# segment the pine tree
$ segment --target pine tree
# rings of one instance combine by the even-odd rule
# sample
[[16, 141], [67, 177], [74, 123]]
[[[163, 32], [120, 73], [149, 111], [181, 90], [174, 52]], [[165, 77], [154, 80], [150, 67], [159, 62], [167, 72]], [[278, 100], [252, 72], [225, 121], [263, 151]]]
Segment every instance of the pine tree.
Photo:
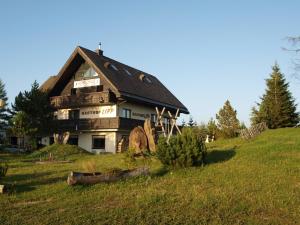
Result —
[[290, 91], [288, 90], [289, 84], [285, 79], [283, 74], [281, 72], [279, 67], [277, 63], [272, 67], [272, 72], [269, 79], [266, 79], [266, 85], [267, 87], [265, 93], [261, 98], [261, 103], [257, 103], [257, 108], [255, 107], [252, 108], [252, 116], [251, 120], [252, 124], [256, 124], [262, 122], [266, 122], [268, 128], [274, 129], [284, 127], [292, 127], [298, 124], [299, 120], [299, 115], [296, 111], [296, 106], [295, 101]]
[[28, 120], [28, 125], [31, 130], [37, 132], [32, 132], [31, 136], [40, 135], [44, 135], [49, 134], [50, 130], [53, 125], [53, 109], [49, 102], [47, 93], [40, 91], [39, 84], [35, 81], [32, 85], [31, 90], [27, 91], [21, 92], [16, 96], [14, 104], [12, 106], [13, 112], [13, 116], [19, 112], [25, 113]]
[[236, 137], [237, 136], [240, 125], [239, 121], [237, 118], [237, 112], [231, 105], [229, 101], [230, 100], [227, 100], [224, 105], [223, 108], [221, 108], [219, 112], [216, 116], [217, 121], [218, 121], [217, 125], [223, 137], [228, 138]]
[[8, 124], [9, 117], [8, 112], [8, 105], [7, 100], [8, 102], [7, 94], [5, 88], [5, 86], [1, 79], [0, 80], [0, 100], [2, 103], [1, 107], [0, 108], [0, 130], [5, 130], [7, 128]]
[[212, 117], [207, 124], [207, 127], [206, 125], [208, 132], [208, 136], [209, 134], [212, 138], [214, 136], [215, 138], [218, 130], [218, 128], [214, 119]]
[[189, 119], [188, 125], [190, 126], [188, 127], [194, 127], [195, 126], [195, 122], [191, 116]]

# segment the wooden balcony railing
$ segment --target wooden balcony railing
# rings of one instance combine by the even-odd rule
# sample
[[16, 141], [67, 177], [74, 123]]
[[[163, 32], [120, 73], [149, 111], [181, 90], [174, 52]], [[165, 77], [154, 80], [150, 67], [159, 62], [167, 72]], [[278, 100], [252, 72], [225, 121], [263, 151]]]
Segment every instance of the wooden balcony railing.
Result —
[[130, 119], [120, 117], [117, 117], [113, 118], [106, 118], [88, 119], [66, 120], [57, 120], [57, 130], [60, 131], [67, 131], [71, 132], [78, 131], [87, 131], [103, 129], [113, 129], [130, 130], [137, 126], [143, 125], [144, 121], [140, 120]]
[[50, 98], [50, 102], [53, 107], [56, 108], [68, 108], [84, 106], [99, 106], [97, 105], [112, 103], [112, 94], [109, 92], [95, 92], [91, 93], [84, 93], [76, 95], [64, 96], [55, 96]]

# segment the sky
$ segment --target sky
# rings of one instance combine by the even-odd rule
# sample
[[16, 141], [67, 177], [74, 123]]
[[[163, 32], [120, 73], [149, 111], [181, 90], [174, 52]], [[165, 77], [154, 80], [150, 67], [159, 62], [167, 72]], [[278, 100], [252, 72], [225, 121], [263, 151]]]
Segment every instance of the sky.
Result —
[[204, 1], [154, 1], [129, 0], [111, 1], [65, 1], [61, 0], [41, 1], [30, 1], [0, 0], [0, 77], [6, 85], [9, 101], [13, 103], [15, 96], [21, 91], [28, 90], [35, 79], [41, 84], [51, 75], [56, 75], [74, 50], [79, 45], [94, 50], [100, 41], [105, 55], [158, 77], [181, 102], [185, 104], [192, 116], [198, 123], [207, 121], [217, 113], [228, 98], [237, 111], [239, 120], [249, 124], [251, 108], [264, 92], [266, 79], [271, 72], [272, 65], [277, 62], [290, 85], [290, 90], [300, 106], [300, 82], [295, 79], [292, 61], [293, 55], [281, 48], [290, 46], [285, 37], [292, 36], [299, 36], [300, 1], [284, 0], [273, 1], [269, 0]]

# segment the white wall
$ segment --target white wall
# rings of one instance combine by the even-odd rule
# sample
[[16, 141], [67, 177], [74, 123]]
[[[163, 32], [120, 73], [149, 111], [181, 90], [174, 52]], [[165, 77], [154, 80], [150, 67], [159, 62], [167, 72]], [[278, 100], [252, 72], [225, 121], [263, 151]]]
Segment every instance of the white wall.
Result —
[[[116, 151], [116, 133], [114, 132], [95, 132], [91, 133], [87, 133], [79, 134], [78, 139], [78, 146], [90, 152], [96, 153], [105, 152], [115, 153]], [[94, 135], [98, 135], [105, 136], [105, 148], [104, 150], [96, 149], [92, 149], [92, 136]]]
[[151, 114], [156, 114], [156, 112], [155, 108], [134, 104], [128, 103], [124, 103], [119, 106], [119, 116], [122, 117], [122, 110], [125, 109], [130, 109], [131, 111], [131, 118], [134, 119], [141, 120], [145, 120], [146, 118], [150, 118]]

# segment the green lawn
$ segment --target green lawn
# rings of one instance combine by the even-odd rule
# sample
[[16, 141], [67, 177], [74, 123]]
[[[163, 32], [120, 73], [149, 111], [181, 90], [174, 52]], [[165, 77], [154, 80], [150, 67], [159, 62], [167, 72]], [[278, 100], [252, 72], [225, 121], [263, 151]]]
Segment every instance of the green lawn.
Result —
[[209, 145], [209, 151], [206, 167], [175, 170], [167, 172], [162, 167], [159, 162], [153, 159], [151, 165], [152, 177], [142, 177], [116, 183], [69, 187], [66, 183], [67, 174], [72, 170], [81, 171], [83, 162], [92, 159], [96, 161], [98, 170], [114, 167], [126, 168], [126, 162], [123, 155], [104, 155], [98, 156], [82, 154], [68, 157], [75, 162], [67, 164], [36, 165], [30, 161], [28, 156], [15, 156], [7, 154], [0, 154], [1, 159], [8, 161], [10, 166], [7, 176], [0, 182], [13, 184], [13, 193], [6, 195], [0, 195], [0, 224], [114, 224], [300, 224], [300, 128], [267, 131], [254, 140], [248, 142], [237, 139], [216, 142]]

